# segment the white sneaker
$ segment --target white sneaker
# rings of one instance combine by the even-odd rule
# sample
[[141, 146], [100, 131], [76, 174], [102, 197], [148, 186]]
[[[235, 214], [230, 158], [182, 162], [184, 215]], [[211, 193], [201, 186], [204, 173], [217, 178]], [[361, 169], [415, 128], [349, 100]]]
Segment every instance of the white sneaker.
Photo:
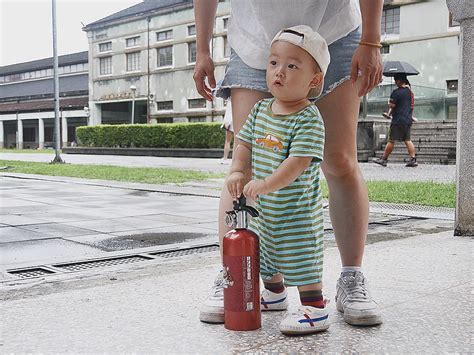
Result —
[[288, 309], [288, 297], [286, 288], [282, 293], [274, 293], [264, 288], [261, 294], [261, 311], [282, 311]]
[[203, 322], [212, 323], [224, 323], [224, 287], [223, 270], [221, 270], [218, 275], [214, 282], [214, 284], [211, 288], [207, 297], [201, 306], [200, 311], [199, 319]]
[[280, 331], [286, 335], [299, 335], [310, 334], [324, 331], [329, 328], [328, 315], [327, 307], [323, 308], [318, 308], [310, 306], [301, 306], [298, 311], [287, 316], [280, 324]]
[[344, 272], [337, 282], [336, 291], [336, 306], [337, 310], [344, 313], [344, 319], [348, 324], [355, 325], [364, 325], [366, 326], [382, 324], [382, 316], [377, 304], [371, 297], [367, 288], [365, 277], [360, 271], [354, 271], [352, 272]]

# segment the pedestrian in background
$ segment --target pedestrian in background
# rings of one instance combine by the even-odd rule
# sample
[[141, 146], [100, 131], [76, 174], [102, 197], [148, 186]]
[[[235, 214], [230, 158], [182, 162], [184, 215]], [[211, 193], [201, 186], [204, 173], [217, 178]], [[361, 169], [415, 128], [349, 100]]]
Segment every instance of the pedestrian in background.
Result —
[[389, 103], [390, 111], [384, 117], [391, 117], [391, 122], [388, 141], [382, 157], [373, 160], [373, 162], [385, 167], [387, 166], [388, 159], [393, 150], [396, 141], [404, 142], [410, 158], [405, 167], [415, 167], [418, 165], [416, 159], [416, 150], [414, 145], [411, 140], [411, 127], [414, 120], [413, 116], [414, 102], [414, 95], [409, 82], [405, 74], [396, 74], [394, 77], [397, 88], [391, 94]]

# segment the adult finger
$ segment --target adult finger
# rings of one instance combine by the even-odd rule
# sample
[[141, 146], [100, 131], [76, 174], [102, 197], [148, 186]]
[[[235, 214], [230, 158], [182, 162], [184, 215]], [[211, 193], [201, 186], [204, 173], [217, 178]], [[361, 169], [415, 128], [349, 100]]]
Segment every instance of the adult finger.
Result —
[[358, 78], [358, 63], [354, 58], [351, 63], [351, 69], [350, 80], [353, 85], [357, 80]]
[[207, 86], [205, 82], [205, 78], [206, 78], [205, 72], [201, 71], [196, 71], [193, 76], [195, 83], [196, 88], [199, 94], [207, 100], [212, 100], [212, 96], [211, 91]]
[[369, 85], [370, 76], [367, 71], [363, 71], [362, 74], [362, 76], [358, 79], [362, 81], [361, 82], [358, 93], [358, 96], [361, 97], [365, 95], [367, 91], [367, 89]]

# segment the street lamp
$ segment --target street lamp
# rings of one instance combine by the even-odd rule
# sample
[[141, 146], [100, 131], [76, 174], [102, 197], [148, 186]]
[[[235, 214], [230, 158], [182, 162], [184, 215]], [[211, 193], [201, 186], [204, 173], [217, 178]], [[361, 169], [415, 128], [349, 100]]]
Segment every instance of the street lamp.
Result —
[[131, 85], [130, 88], [130, 89], [132, 93], [132, 111], [131, 120], [131, 124], [134, 124], [135, 106], [135, 95], [137, 88], [135, 85]]

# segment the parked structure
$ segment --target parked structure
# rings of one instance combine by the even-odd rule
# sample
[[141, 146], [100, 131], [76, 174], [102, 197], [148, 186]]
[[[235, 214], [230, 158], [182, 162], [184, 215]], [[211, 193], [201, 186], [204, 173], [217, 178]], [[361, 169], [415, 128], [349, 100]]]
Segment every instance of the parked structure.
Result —
[[[192, 0], [146, 0], [141, 3], [87, 25], [83, 28], [89, 38], [89, 71], [90, 79], [89, 104], [92, 124], [107, 123], [154, 123], [220, 121], [224, 112], [223, 102], [219, 99], [214, 103], [206, 102], [195, 90], [192, 78], [196, 55], [196, 41]], [[223, 74], [229, 54], [226, 35], [229, 13], [229, 3], [220, 1], [213, 41], [213, 56], [215, 60], [217, 80]]]
[[[53, 57], [44, 59], [1, 67], [0, 72], [0, 147], [15, 148], [41, 148], [53, 146], [54, 122], [54, 94], [53, 71]], [[66, 146], [75, 141], [75, 127], [88, 124], [88, 57], [87, 52], [59, 56], [59, 75], [61, 138], [62, 146]]]

